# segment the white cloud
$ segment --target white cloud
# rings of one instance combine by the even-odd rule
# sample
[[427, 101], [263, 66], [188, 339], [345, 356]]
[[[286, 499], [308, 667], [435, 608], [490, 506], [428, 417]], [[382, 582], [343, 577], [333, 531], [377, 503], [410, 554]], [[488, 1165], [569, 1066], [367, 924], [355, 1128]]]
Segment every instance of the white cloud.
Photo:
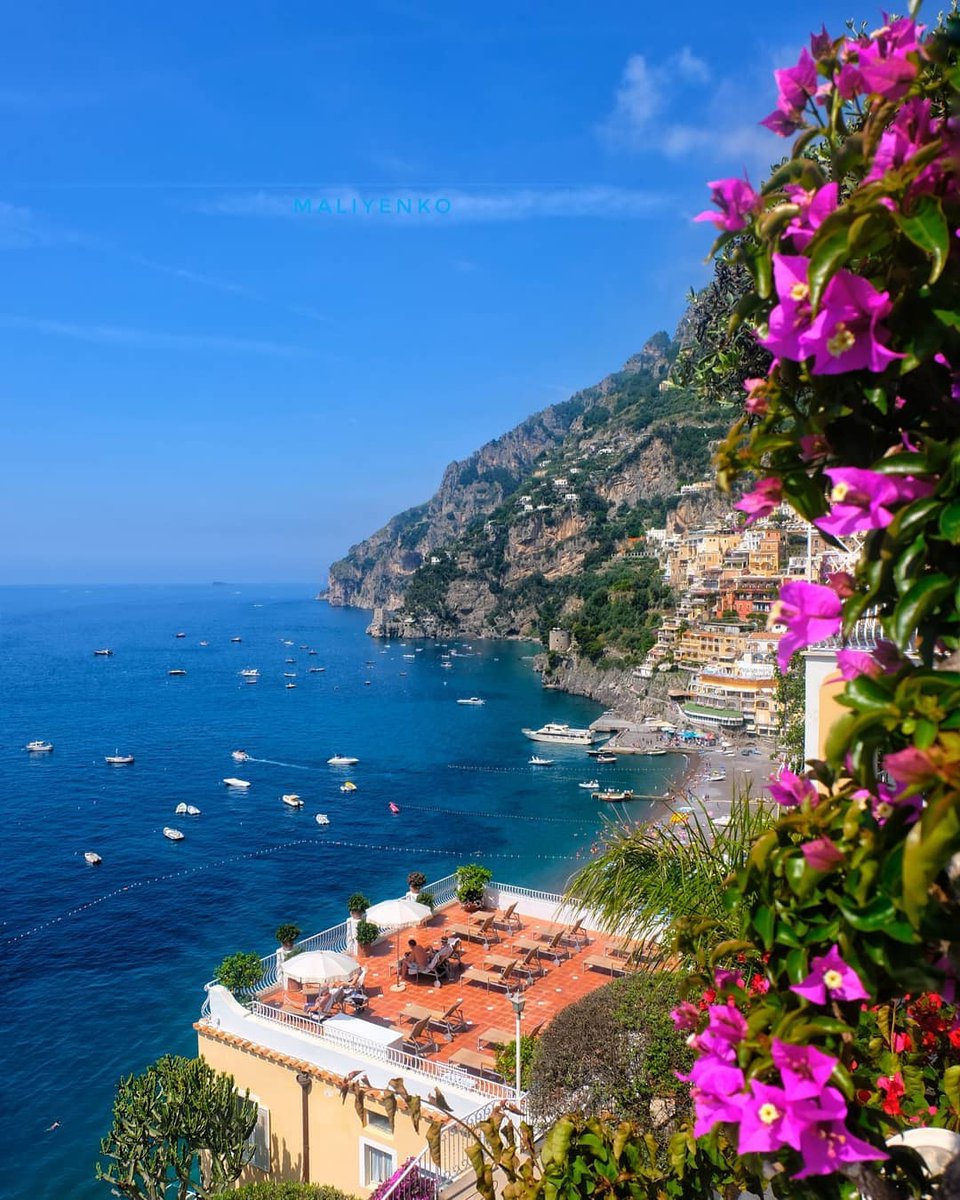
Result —
[[216, 350], [282, 357], [294, 357], [311, 353], [303, 348], [261, 340], [227, 336], [173, 333], [130, 327], [58, 321], [0, 313], [0, 327], [16, 329], [97, 344], [125, 346], [144, 349], [175, 350]]
[[37, 230], [30, 210], [0, 201], [0, 249], [20, 249], [35, 245], [41, 238]]
[[418, 225], [426, 221], [439, 225], [445, 223], [483, 223], [550, 218], [592, 218], [637, 219], [647, 217], [665, 204], [667, 197], [659, 193], [638, 189], [594, 185], [563, 188], [505, 188], [497, 190], [385, 191], [379, 194], [364, 194], [351, 187], [331, 187], [296, 193], [284, 190], [229, 193], [200, 202], [195, 208], [211, 215], [251, 217], [282, 217], [336, 227], [351, 221], [387, 221], [395, 225]]

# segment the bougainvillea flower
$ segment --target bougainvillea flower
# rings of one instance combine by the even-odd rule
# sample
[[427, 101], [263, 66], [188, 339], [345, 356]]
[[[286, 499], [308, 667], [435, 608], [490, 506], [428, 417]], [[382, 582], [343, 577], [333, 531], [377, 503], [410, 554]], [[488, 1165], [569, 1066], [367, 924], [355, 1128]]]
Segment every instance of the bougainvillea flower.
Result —
[[833, 43], [823, 23], [819, 34], [811, 34], [810, 41], [810, 47], [811, 53], [815, 59], [820, 59], [825, 57], [831, 53], [833, 48]]
[[942, 353], [938, 353], [934, 355], [934, 362], [946, 369], [951, 373], [950, 377], [951, 399], [960, 402], [960, 370], [955, 370], [949, 360]]
[[815, 1004], [824, 1005], [828, 998], [835, 1000], [848, 1000], [869, 999], [869, 994], [864, 988], [856, 971], [845, 962], [840, 955], [838, 947], [835, 943], [825, 955], [815, 956], [811, 961], [811, 971], [801, 983], [791, 986], [790, 990]]
[[838, 184], [830, 183], [815, 191], [810, 191], [798, 185], [788, 185], [784, 190], [792, 202], [800, 207], [800, 212], [789, 222], [784, 234], [791, 238], [795, 249], [802, 250], [807, 246], [826, 217], [836, 209], [838, 204]]
[[902, 785], [892, 788], [881, 781], [877, 786], [877, 793], [873, 794], [866, 789], [860, 789], [852, 794], [854, 799], [864, 804], [869, 804], [872, 816], [881, 827], [898, 811], [907, 811], [907, 823], [912, 824], [919, 818], [923, 805], [921, 798], [915, 794], [907, 795]]
[[883, 769], [903, 788], [921, 788], [934, 782], [941, 775], [938, 766], [927, 751], [909, 746], [902, 750], [885, 756], [883, 762]]
[[725, 968], [717, 968], [714, 973], [714, 979], [715, 987], [720, 990], [728, 988], [744, 988], [745, 982], [742, 973], [738, 970], [733, 970]]
[[707, 1027], [698, 1035], [695, 1042], [697, 1049], [724, 1061], [731, 1062], [735, 1059], [735, 1047], [745, 1039], [747, 1031], [746, 1019], [734, 1006], [726, 1004], [718, 1004], [710, 1007]]
[[718, 211], [708, 210], [699, 214], [692, 219], [696, 222], [711, 220], [719, 231], [736, 232], [746, 228], [749, 217], [759, 211], [763, 204], [762, 198], [752, 187], [747, 179], [730, 178], [707, 182], [712, 194], [711, 199]]
[[761, 345], [777, 356], [796, 361], [806, 358], [810, 352], [805, 346], [802, 339], [810, 330], [813, 317], [809, 299], [809, 260], [802, 255], [788, 255], [774, 254], [772, 258], [774, 281], [779, 302], [769, 314], [767, 335], [758, 339]]
[[839, 650], [837, 654], [837, 663], [839, 670], [839, 678], [848, 681], [862, 675], [876, 677], [883, 674], [883, 669], [870, 653], [853, 650]]
[[856, 532], [884, 528], [894, 520], [894, 507], [929, 495], [934, 491], [935, 483], [910, 476], [901, 477], [887, 476], [874, 471], [854, 467], [848, 468], [829, 468], [824, 472], [833, 484], [830, 494], [831, 508], [829, 515], [815, 519], [814, 524], [825, 533], [840, 537]]
[[838, 596], [842, 600], [854, 595], [856, 590], [856, 581], [850, 573], [843, 571], [828, 573], [825, 582]]
[[[930, 100], [914, 98], [907, 101], [901, 106], [894, 119], [881, 135], [865, 183], [882, 179], [887, 171], [899, 169], [922, 148], [941, 135], [942, 122], [932, 117]], [[922, 169], [910, 186], [910, 195], [932, 190], [943, 176], [943, 163], [935, 159]]]
[[[811, 374], [838, 374], [864, 369], [880, 373], [892, 362], [904, 356], [888, 349], [883, 341], [888, 333], [880, 323], [892, 308], [888, 292], [878, 292], [869, 281], [846, 270], [840, 270], [830, 280], [823, 292], [818, 312], [811, 324], [797, 336], [799, 359], [814, 356]], [[781, 350], [787, 357], [796, 357]]]
[[800, 451], [800, 457], [803, 462], [810, 464], [823, 461], [829, 452], [830, 448], [829, 443], [824, 435], [818, 433], [805, 435], [799, 439]]
[[812, 1046], [785, 1043], [774, 1037], [771, 1043], [771, 1053], [774, 1064], [780, 1071], [785, 1091], [792, 1101], [807, 1098], [818, 1097], [829, 1080], [839, 1060]]
[[792, 68], [780, 69], [774, 72], [778, 88], [777, 108], [759, 123], [781, 136], [788, 136], [802, 126], [804, 106], [817, 92], [817, 77], [816, 64], [808, 51], [804, 48], [796, 65]]
[[738, 1154], [774, 1152], [786, 1144], [798, 1150], [800, 1145], [801, 1126], [796, 1120], [786, 1093], [782, 1088], [766, 1084], [755, 1079], [750, 1082], [750, 1091], [741, 1103]]
[[677, 1074], [679, 1080], [691, 1083], [691, 1097], [694, 1103], [696, 1121], [693, 1134], [699, 1138], [719, 1122], [735, 1122], [739, 1120], [743, 1096], [744, 1076], [742, 1070], [712, 1057], [697, 1060], [689, 1075]]
[[769, 621], [786, 625], [786, 631], [779, 639], [777, 657], [780, 672], [785, 674], [792, 656], [796, 651], [835, 635], [841, 627], [841, 601], [836, 592], [826, 586], [799, 581], [790, 581], [782, 586], [778, 599], [771, 608]]
[[867, 91], [891, 100], [898, 100], [904, 96], [917, 73], [917, 65], [906, 56], [921, 52], [922, 48], [919, 39], [925, 27], [917, 26], [910, 18], [902, 18], [873, 33], [866, 45], [859, 45], [858, 64]]
[[808, 1125], [802, 1130], [799, 1149], [804, 1166], [791, 1177], [797, 1179], [817, 1175], [835, 1174], [844, 1163], [885, 1159], [889, 1157], [884, 1151], [853, 1135], [841, 1120]]
[[782, 481], [774, 476], [759, 480], [752, 492], [745, 493], [739, 501], [735, 504], [734, 508], [747, 514], [747, 525], [774, 512], [782, 501]]
[[768, 782], [768, 789], [773, 799], [782, 807], [796, 807], [808, 800], [815, 805], [818, 798], [817, 790], [812, 780], [799, 776], [783, 766], [776, 776], [771, 776]]
[[699, 1023], [700, 1013], [697, 1006], [688, 1001], [684, 1001], [671, 1011], [670, 1016], [676, 1029], [690, 1031], [695, 1029]]
[[747, 397], [745, 401], [745, 409], [748, 414], [756, 416], [765, 415], [769, 407], [769, 393], [770, 381], [766, 378], [752, 378], [744, 381], [744, 387], [747, 392]]
[[842, 853], [830, 839], [825, 836], [803, 844], [801, 850], [807, 864], [813, 870], [824, 873], [828, 872], [845, 860]]

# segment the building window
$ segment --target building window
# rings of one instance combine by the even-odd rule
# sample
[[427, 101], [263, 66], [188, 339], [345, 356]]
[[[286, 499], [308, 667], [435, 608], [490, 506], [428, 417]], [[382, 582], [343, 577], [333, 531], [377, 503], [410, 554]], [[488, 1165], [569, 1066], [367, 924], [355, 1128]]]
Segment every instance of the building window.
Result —
[[360, 1145], [360, 1182], [363, 1187], [374, 1187], [389, 1178], [396, 1168], [396, 1154], [391, 1150], [361, 1138]]
[[368, 1127], [390, 1134], [393, 1134], [393, 1125], [386, 1113], [379, 1112], [367, 1107], [366, 1114], [366, 1123]]
[[269, 1174], [270, 1168], [270, 1110], [261, 1104], [251, 1094], [250, 1099], [257, 1102], [257, 1118], [256, 1123], [247, 1140], [250, 1149], [249, 1165]]

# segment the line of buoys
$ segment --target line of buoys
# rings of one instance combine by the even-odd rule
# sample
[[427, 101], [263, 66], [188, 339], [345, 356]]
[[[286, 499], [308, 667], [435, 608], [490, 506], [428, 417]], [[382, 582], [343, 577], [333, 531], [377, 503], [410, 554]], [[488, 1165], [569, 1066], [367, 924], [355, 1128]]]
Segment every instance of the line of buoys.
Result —
[[452, 809], [436, 806], [404, 803], [404, 811], [411, 811], [438, 813], [456, 816], [461, 818], [470, 817], [517, 820], [538, 823], [546, 822], [595, 826], [596, 819], [587, 820], [582, 818], [568, 817], [535, 816], [516, 813], [481, 811], [476, 811], [468, 809]]

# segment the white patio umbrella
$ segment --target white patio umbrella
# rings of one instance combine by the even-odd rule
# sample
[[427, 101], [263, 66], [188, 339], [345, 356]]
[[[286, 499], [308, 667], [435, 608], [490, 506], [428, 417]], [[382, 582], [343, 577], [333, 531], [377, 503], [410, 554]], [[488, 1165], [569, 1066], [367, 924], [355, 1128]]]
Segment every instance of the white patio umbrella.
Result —
[[345, 980], [359, 968], [359, 963], [353, 958], [345, 953], [328, 950], [318, 950], [301, 953], [284, 961], [283, 968], [284, 975], [298, 980], [303, 983], [322, 983]]
[[417, 923], [431, 915], [432, 909], [427, 905], [405, 898], [399, 898], [380, 902], [368, 908], [366, 914], [366, 919], [380, 926], [396, 927], [396, 957], [399, 962], [399, 928]]

